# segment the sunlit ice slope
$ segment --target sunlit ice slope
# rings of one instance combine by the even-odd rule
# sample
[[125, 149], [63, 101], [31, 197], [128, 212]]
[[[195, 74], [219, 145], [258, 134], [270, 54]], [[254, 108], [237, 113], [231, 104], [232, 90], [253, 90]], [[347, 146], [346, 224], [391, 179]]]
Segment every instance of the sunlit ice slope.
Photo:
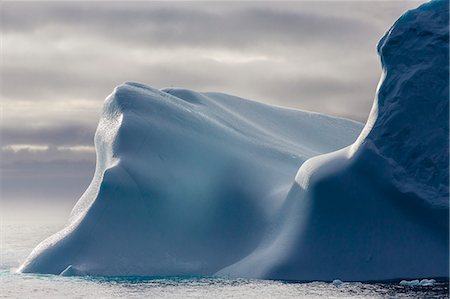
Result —
[[74, 208], [70, 220], [65, 228], [40, 244], [25, 262], [19, 271], [71, 275], [131, 275], [150, 276], [157, 275], [214, 274], [246, 257], [268, 236], [273, 234], [285, 199], [299, 166], [308, 158], [344, 147], [354, 142], [362, 128], [361, 124], [353, 121], [302, 111], [271, 106], [219, 93], [199, 93], [183, 89], [171, 89], [157, 90], [139, 83], [125, 83], [115, 89], [105, 102], [103, 114], [96, 133], [97, 168], [92, 183]]

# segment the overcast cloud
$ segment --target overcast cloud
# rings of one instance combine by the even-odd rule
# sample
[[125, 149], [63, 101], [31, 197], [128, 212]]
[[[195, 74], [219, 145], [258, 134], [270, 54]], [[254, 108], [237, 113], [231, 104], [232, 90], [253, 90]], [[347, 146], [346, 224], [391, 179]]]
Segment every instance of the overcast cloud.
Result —
[[[176, 86], [202, 91], [219, 91], [263, 102], [347, 117], [364, 122], [370, 109], [380, 74], [380, 66], [376, 51], [376, 43], [390, 26], [405, 10], [416, 7], [422, 2], [412, 1], [311, 1], [307, 2], [131, 2], [0, 2], [0, 11], [2, 51], [1, 80], [2, 115], [2, 180], [4, 197], [64, 197], [75, 201], [88, 184], [94, 168], [93, 136], [104, 98], [119, 84], [125, 81], [139, 81], [157, 88]], [[15, 193], [19, 185], [29, 186]]]

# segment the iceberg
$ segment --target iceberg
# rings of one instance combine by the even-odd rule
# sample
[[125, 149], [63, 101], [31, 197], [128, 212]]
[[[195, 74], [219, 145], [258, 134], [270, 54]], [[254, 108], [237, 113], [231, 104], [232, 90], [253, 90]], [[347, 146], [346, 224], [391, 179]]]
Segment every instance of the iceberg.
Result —
[[394, 23], [377, 45], [383, 72], [371, 112], [365, 127], [354, 121], [308, 112], [267, 105], [219, 93], [203, 93], [177, 88], [158, 90], [139, 83], [126, 83], [116, 88], [106, 100], [95, 138], [97, 165], [93, 180], [74, 208], [66, 227], [37, 246], [18, 271], [70, 275], [142, 276], [187, 275], [213, 275], [306, 281], [373, 281], [448, 277], [449, 253], [449, 123], [449, 54], [448, 1], [432, 1], [407, 12]]
[[95, 141], [97, 156], [96, 172], [89, 187], [73, 209], [67, 227], [37, 246], [19, 271], [64, 275], [150, 276], [195, 274], [211, 275], [240, 260], [252, 252], [266, 235], [270, 234], [299, 166], [310, 157], [336, 150], [354, 142], [364, 126], [354, 121], [303, 111], [271, 106], [219, 93], [202, 93], [176, 88], [158, 90], [139, 83], [128, 82], [116, 88], [105, 101], [103, 113], [96, 132]]
[[[383, 68], [383, 72], [370, 116], [361, 134], [353, 144], [343, 149], [311, 158], [301, 166], [284, 204], [284, 211], [278, 233], [240, 262], [225, 269], [221, 272], [242, 276], [253, 275], [293, 280], [333, 280], [336, 276], [345, 281], [374, 281], [429, 277], [442, 278], [449, 276], [449, 34], [448, 1], [433, 1], [405, 13], [380, 40], [378, 48]], [[273, 263], [261, 263], [268, 259]]]

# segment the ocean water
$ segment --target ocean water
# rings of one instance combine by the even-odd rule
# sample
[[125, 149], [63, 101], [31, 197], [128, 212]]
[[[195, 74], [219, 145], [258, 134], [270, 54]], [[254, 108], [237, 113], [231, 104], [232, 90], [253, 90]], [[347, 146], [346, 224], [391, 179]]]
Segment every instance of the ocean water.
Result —
[[322, 282], [300, 283], [264, 280], [244, 279], [228, 279], [213, 277], [164, 277], [142, 278], [137, 277], [119, 278], [91, 277], [61, 277], [52, 275], [18, 274], [14, 271], [37, 244], [46, 237], [60, 229], [62, 222], [41, 224], [13, 222], [1, 224], [0, 298], [278, 298], [448, 298], [449, 282], [439, 282], [431, 287], [412, 287], [402, 286], [397, 283], [344, 283], [339, 286]]

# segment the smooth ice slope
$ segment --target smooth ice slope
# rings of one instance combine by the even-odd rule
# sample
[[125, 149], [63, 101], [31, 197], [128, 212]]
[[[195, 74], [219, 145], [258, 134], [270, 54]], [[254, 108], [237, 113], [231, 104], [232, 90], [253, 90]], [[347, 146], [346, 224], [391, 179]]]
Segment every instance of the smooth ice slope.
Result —
[[[249, 257], [221, 272], [227, 274], [301, 280], [332, 280], [338, 278], [345, 281], [387, 280], [405, 278], [448, 277], [449, 261], [449, 99], [449, 35], [448, 1], [433, 1], [403, 15], [379, 42], [378, 49], [383, 68], [383, 74], [369, 119], [361, 135], [353, 145], [341, 150], [312, 158], [302, 165], [285, 203], [281, 229], [273, 239], [269, 239]], [[260, 262], [269, 259], [271, 264]]]
[[344, 147], [355, 141], [362, 128], [361, 124], [352, 121], [306, 112], [270, 106], [218, 93], [201, 93], [180, 89], [156, 90], [142, 84], [127, 83], [116, 88], [106, 101], [103, 114], [96, 133], [97, 167], [93, 181], [73, 210], [69, 223], [65, 229], [41, 243], [22, 266], [21, 271], [70, 275], [144, 275], [214, 274], [222, 269], [237, 262], [252, 252], [264, 238], [272, 234], [275, 220], [279, 218], [280, 210], [298, 168], [307, 158]]

